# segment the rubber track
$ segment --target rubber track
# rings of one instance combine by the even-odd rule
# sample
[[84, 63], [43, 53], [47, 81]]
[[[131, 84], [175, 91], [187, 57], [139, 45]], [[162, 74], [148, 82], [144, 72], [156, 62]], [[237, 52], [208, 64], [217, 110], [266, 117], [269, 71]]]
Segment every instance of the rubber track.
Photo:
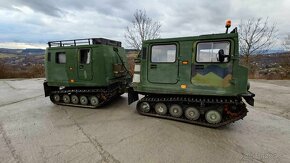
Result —
[[96, 97], [96, 93], [107, 93], [110, 95], [105, 98], [108, 100], [102, 101], [98, 104], [100, 105], [95, 106], [91, 105], [85, 105], [69, 103], [57, 102], [53, 101], [51, 97], [50, 98], [53, 103], [57, 105], [72, 106], [76, 107], [91, 108], [96, 108], [101, 106], [107, 103], [108, 102], [116, 96], [112, 94], [113, 92], [118, 90], [118, 87], [114, 87], [116, 88], [106, 89], [102, 88], [98, 89], [72, 89], [66, 90], [66, 89], [54, 91], [51, 92], [51, 94], [56, 94], [63, 95], [71, 93], [76, 93], [80, 96], [82, 95], [86, 96], [91, 95], [95, 95]]
[[[179, 121], [208, 127], [212, 128], [216, 128], [227, 125], [228, 124], [244, 118], [247, 114], [248, 110], [246, 109], [246, 105], [240, 100], [236, 98], [230, 97], [225, 98], [219, 97], [221, 98], [205, 97], [158, 97], [154, 96], [150, 97], [151, 96], [147, 96], [138, 101], [136, 107], [139, 114], [154, 117]], [[242, 110], [239, 115], [239, 116], [229, 119], [223, 121], [217, 124], [211, 124], [205, 121], [200, 121], [196, 120], [196, 121], [189, 120], [187, 119], [183, 116], [180, 118], [173, 117], [168, 113], [165, 115], [160, 115], [155, 113], [147, 113], [140, 111], [138, 105], [142, 102], [147, 102], [151, 105], [152, 103], [163, 102], [175, 104], [174, 102], [180, 103], [181, 102], [192, 104], [194, 103], [197, 104], [236, 104], [234, 105], [240, 104], [243, 106]]]

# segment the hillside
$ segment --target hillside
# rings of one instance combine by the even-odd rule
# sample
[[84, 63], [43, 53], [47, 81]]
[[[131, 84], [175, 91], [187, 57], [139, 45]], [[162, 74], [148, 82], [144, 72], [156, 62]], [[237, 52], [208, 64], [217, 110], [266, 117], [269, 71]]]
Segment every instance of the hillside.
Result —
[[27, 78], [44, 77], [44, 55], [45, 51], [42, 49], [12, 49], [0, 48], [0, 79], [3, 78]]
[[41, 55], [45, 53], [45, 50], [43, 49], [29, 49], [31, 48], [23, 49], [14, 49], [0, 48], [0, 55], [1, 53], [4, 54], [8, 54], [23, 55]]
[[10, 54], [0, 53], [0, 59], [3, 58], [7, 58], [14, 57], [18, 56], [15, 54]]
[[[40, 77], [44, 77], [44, 54], [46, 52], [42, 49], [6, 49], [0, 48], [0, 78], [23, 78]], [[286, 52], [282, 53], [277, 53], [268, 54], [260, 55], [254, 55], [249, 57], [250, 65], [245, 64], [243, 55], [241, 57], [241, 63], [249, 68], [249, 77], [253, 79], [290, 79], [290, 52]], [[130, 72], [133, 73], [134, 65], [134, 60], [137, 56], [138, 52], [133, 49], [126, 49]]]
[[[259, 79], [290, 79], [290, 52], [287, 52], [283, 53], [278, 53], [263, 55], [254, 55], [249, 58], [250, 66], [249, 64], [250, 70], [249, 74], [250, 78]], [[245, 65], [244, 61], [243, 63], [244, 58], [242, 56], [241, 59], [241, 63]]]

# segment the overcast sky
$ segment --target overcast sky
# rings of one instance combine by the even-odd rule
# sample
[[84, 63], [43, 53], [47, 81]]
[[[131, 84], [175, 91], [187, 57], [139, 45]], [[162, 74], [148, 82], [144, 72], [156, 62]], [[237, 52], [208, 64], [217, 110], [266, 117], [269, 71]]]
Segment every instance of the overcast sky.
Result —
[[14, 0], [0, 0], [0, 47], [15, 47], [19, 48], [24, 47], [45, 47], [47, 42], [53, 40], [99, 37], [103, 37], [117, 40], [123, 42], [125, 47], [128, 48], [124, 40], [124, 33], [126, 26], [131, 24], [133, 13], [138, 9], [145, 9], [150, 17], [154, 20], [161, 22], [161, 37], [171, 37], [188, 36], [212, 33], [219, 33], [225, 31], [224, 24], [226, 19], [232, 19], [232, 26], [237, 26], [241, 19], [246, 19], [258, 17], [269, 17], [269, 21], [277, 23], [279, 31], [279, 37], [285, 37], [290, 31], [290, 0], [189, 0], [92, 0]]

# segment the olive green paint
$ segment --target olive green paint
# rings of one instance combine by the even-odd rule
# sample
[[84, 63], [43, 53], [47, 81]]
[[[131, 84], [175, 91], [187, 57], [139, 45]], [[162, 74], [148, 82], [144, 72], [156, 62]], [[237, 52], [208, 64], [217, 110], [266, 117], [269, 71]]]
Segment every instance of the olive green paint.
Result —
[[[80, 86], [84, 87], [88, 86], [93, 87], [97, 87], [108, 86], [116, 82], [120, 82], [124, 81], [124, 78], [129, 78], [126, 76], [116, 77], [113, 72], [113, 64], [122, 64], [117, 54], [113, 49], [115, 47], [107, 45], [94, 44], [92, 45], [80, 45], [76, 46], [56, 47], [50, 47], [46, 49], [46, 58], [45, 63], [46, 69], [46, 78], [49, 86]], [[79, 53], [80, 49], [90, 49], [91, 53], [90, 64], [80, 64], [80, 55]], [[62, 64], [56, 63], [56, 52], [66, 52], [66, 63]], [[118, 46], [118, 53], [124, 62], [127, 68], [127, 59], [125, 53], [124, 48]], [[48, 61], [48, 53], [50, 53], [50, 61]], [[72, 80], [75, 82], [70, 82]]]
[[[229, 34], [217, 34], [188, 37], [161, 39], [149, 40], [144, 42], [142, 47], [146, 47], [146, 58], [140, 56], [141, 62], [141, 83], [133, 83], [134, 90], [142, 94], [150, 93], [163, 94], [179, 94], [202, 95], [232, 96], [235, 96], [240, 94], [247, 93], [248, 72], [247, 68], [239, 65], [238, 33], [231, 33]], [[212, 41], [226, 41], [230, 42], [230, 61], [223, 63], [198, 63], [196, 60], [196, 47], [199, 42], [210, 42]], [[173, 43], [177, 45], [176, 63], [161, 63], [166, 66], [160, 66], [160, 71], [154, 70], [154, 71], [149, 67], [153, 64], [150, 59], [151, 55], [151, 48], [153, 45], [166, 44], [170, 44]], [[195, 73], [196, 76], [192, 76], [192, 68], [197, 65], [203, 65], [205, 69], [209, 66], [217, 66], [226, 69], [228, 73], [221, 77], [213, 72], [209, 72], [208, 74], [203, 74]], [[161, 82], [152, 82], [150, 79], [154, 78]], [[181, 88], [182, 84], [188, 85], [186, 89]], [[188, 64], [182, 64], [182, 61], [188, 61]]]
[[[171, 84], [177, 83], [178, 71], [178, 60], [176, 59], [174, 63], [158, 63], [151, 62], [151, 58], [151, 57], [148, 59], [150, 62], [147, 63], [148, 69], [148, 81], [152, 83]], [[177, 45], [176, 46], [176, 48], [179, 49], [179, 47], [177, 43], [175, 42], [169, 42], [164, 45]], [[152, 49], [152, 46], [149, 46], [149, 49]], [[162, 45], [164, 44], [154, 44], [157, 45]], [[178, 50], [177, 53], [178, 55]], [[161, 74], [163, 75], [158, 75]]]

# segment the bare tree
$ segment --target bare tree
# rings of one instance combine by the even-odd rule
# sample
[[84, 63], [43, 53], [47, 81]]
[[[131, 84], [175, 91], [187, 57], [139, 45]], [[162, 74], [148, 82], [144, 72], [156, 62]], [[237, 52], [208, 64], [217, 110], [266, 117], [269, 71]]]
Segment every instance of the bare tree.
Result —
[[282, 47], [283, 45], [284, 50], [290, 50], [290, 32], [287, 36], [289, 37], [285, 38], [284, 39], [282, 43]]
[[145, 40], [151, 39], [155, 39], [160, 37], [160, 30], [161, 26], [160, 22], [156, 21], [157, 22], [153, 22], [151, 18], [148, 17], [145, 10], [136, 10], [136, 12], [134, 14], [134, 18], [132, 22], [131, 26], [127, 26], [125, 34], [125, 39], [126, 41], [132, 48], [140, 50], [142, 45], [142, 42]]
[[277, 29], [276, 24], [269, 24], [268, 19], [267, 17], [264, 21], [263, 18], [252, 18], [245, 21], [242, 20], [239, 26], [239, 36], [240, 50], [241, 54], [245, 56], [246, 58], [246, 64], [250, 63], [249, 62], [249, 56], [253, 54], [258, 54], [263, 53], [269, 50], [273, 45], [277, 36]]

